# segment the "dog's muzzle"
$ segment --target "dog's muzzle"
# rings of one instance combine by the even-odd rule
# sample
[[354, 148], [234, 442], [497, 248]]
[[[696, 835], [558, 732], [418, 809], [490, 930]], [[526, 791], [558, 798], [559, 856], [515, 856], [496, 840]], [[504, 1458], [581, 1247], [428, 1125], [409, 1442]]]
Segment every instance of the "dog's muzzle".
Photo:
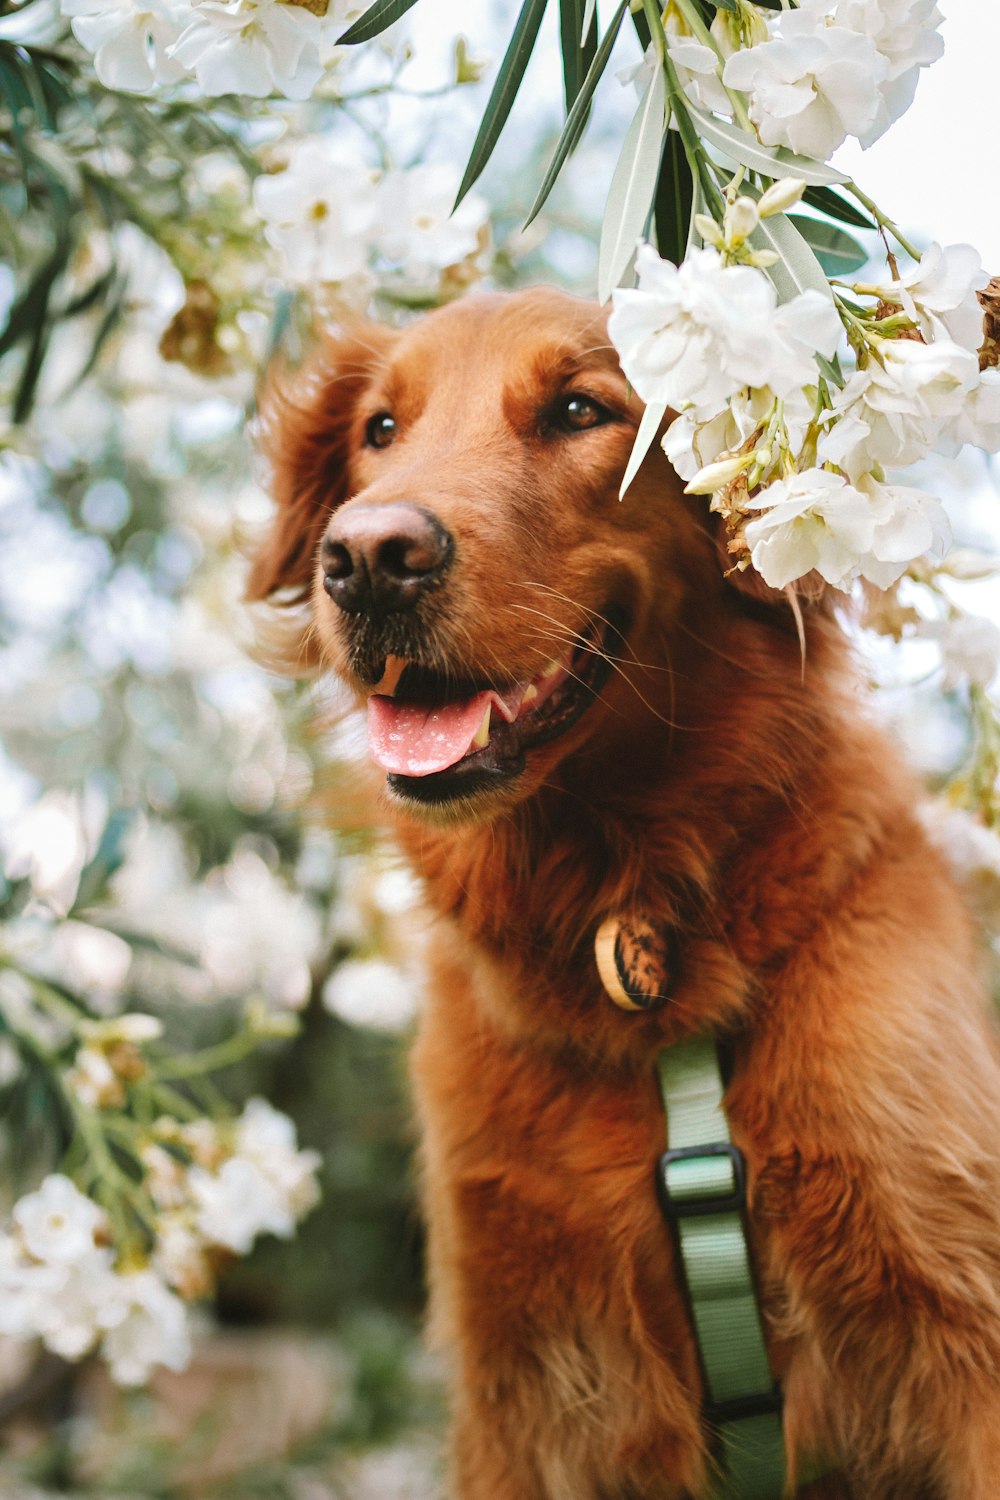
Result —
[[324, 589], [339, 609], [350, 615], [386, 616], [412, 609], [428, 592], [440, 586], [453, 559], [454, 538], [435, 516], [417, 504], [403, 501], [384, 504], [348, 506], [334, 516], [321, 547]]

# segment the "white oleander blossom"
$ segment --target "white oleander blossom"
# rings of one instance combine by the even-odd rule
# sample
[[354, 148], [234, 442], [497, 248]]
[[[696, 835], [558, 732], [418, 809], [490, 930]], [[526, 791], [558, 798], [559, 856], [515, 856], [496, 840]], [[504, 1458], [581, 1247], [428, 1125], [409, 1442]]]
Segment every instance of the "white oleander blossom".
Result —
[[763, 144], [786, 147], [825, 162], [849, 135], [864, 136], [874, 126], [882, 107], [881, 87], [889, 77], [889, 64], [867, 36], [839, 25], [827, 25], [825, 16], [812, 8], [782, 12], [769, 41], [734, 53], [725, 64], [723, 80], [728, 87], [744, 91], [748, 96], [748, 111]]
[[295, 143], [284, 171], [257, 177], [253, 189], [254, 203], [264, 222], [266, 240], [280, 252], [286, 273], [295, 284], [339, 283], [367, 273], [370, 243], [378, 228], [378, 173], [360, 163], [337, 155], [323, 138], [305, 137]]
[[320, 19], [303, 6], [276, 0], [194, 0], [191, 21], [167, 53], [174, 61], [193, 74], [204, 93], [212, 97], [231, 93], [264, 98], [275, 92], [295, 101], [308, 99], [324, 71], [319, 51], [323, 36]]
[[691, 251], [679, 268], [661, 258], [645, 243], [637, 254], [638, 288], [615, 290], [608, 333], [619, 354], [623, 370], [642, 400], [684, 410], [692, 407], [720, 411], [729, 398], [746, 386], [768, 388], [782, 396], [816, 379], [815, 352], [832, 357], [840, 334], [840, 322], [832, 301], [809, 289], [778, 308], [776, 291], [766, 276], [753, 266], [726, 266], [716, 250], [709, 248]]
[[943, 621], [925, 622], [919, 634], [937, 639], [940, 647], [944, 673], [943, 686], [947, 691], [969, 681], [986, 689], [995, 679], [1000, 668], [1000, 628], [995, 621], [983, 616], [959, 614]]
[[[944, 43], [938, 29], [944, 19], [934, 0], [838, 0], [832, 10], [836, 24], [868, 37], [887, 64], [887, 74], [880, 86], [881, 105], [873, 124], [859, 139], [863, 148], [871, 145], [892, 123], [903, 115], [912, 103], [921, 69], [938, 60], [943, 55]], [[819, 0], [818, 8], [829, 13], [831, 8], [826, 0]], [[806, 0], [806, 4], [816, 4], [816, 0]]]
[[58, 1264], [70, 1264], [79, 1261], [93, 1250], [96, 1243], [95, 1234], [106, 1225], [104, 1215], [95, 1203], [80, 1191], [69, 1178], [61, 1174], [50, 1174], [36, 1191], [21, 1198], [14, 1206], [12, 1217], [26, 1249], [37, 1261]]
[[437, 164], [424, 164], [387, 173], [380, 184], [377, 203], [378, 225], [375, 243], [378, 253], [387, 261], [401, 266], [410, 278], [421, 280], [438, 274], [476, 252], [488, 215], [487, 205], [481, 197], [471, 194], [452, 212], [458, 184], [453, 167]]
[[59, 914], [65, 914], [73, 904], [82, 872], [90, 855], [93, 841], [87, 825], [86, 809], [78, 795], [53, 788], [19, 816], [7, 830], [4, 839], [4, 866], [7, 877], [13, 880], [28, 878], [34, 897]]
[[191, 1358], [191, 1338], [187, 1311], [182, 1302], [151, 1268], [116, 1275], [113, 1293], [101, 1316], [105, 1327], [102, 1349], [114, 1380], [120, 1385], [137, 1386], [146, 1382], [154, 1366], [163, 1366], [174, 1371], [184, 1370]]
[[291, 1238], [296, 1221], [312, 1208], [320, 1197], [315, 1177], [321, 1159], [316, 1152], [297, 1149], [294, 1123], [261, 1099], [250, 1100], [235, 1128], [234, 1153], [213, 1170], [199, 1165], [189, 1169], [188, 1182], [195, 1213], [195, 1225], [204, 1242], [245, 1255], [259, 1234], [270, 1233], [282, 1238]]
[[819, 444], [820, 457], [838, 464], [853, 480], [877, 464], [886, 467], [905, 467], [926, 456], [943, 438], [950, 438], [968, 428], [965, 406], [983, 382], [974, 353], [940, 337], [930, 344], [904, 339], [877, 341], [876, 350], [864, 367], [854, 372], [833, 399], [831, 410], [837, 421]]
[[184, 68], [167, 53], [193, 15], [188, 0], [61, 0], [61, 13], [69, 18], [74, 36], [93, 56], [95, 71], [100, 82], [108, 88], [134, 92], [146, 92], [155, 86], [174, 83], [184, 76]]
[[977, 249], [964, 243], [943, 247], [934, 241], [922, 254], [918, 263], [902, 276], [882, 283], [860, 284], [856, 290], [876, 295], [887, 302], [900, 304], [928, 343], [942, 334], [967, 350], [976, 352], [983, 340], [983, 312], [975, 293], [987, 285], [989, 278]]
[[780, 590], [814, 569], [832, 586], [846, 591], [860, 576], [885, 589], [901, 575], [909, 562], [933, 549], [941, 550], [949, 533], [941, 504], [920, 490], [880, 484], [869, 477], [852, 486], [843, 476], [815, 467], [774, 482], [745, 503], [748, 509], [764, 512], [746, 525], [745, 536], [753, 564], [769, 586]]

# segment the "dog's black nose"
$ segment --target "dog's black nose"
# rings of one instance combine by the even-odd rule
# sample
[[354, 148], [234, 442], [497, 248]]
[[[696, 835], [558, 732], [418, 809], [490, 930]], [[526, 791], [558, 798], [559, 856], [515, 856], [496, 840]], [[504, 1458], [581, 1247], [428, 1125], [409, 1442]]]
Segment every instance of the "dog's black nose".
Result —
[[350, 507], [335, 516], [322, 544], [324, 587], [331, 598], [345, 613], [396, 612], [411, 608], [425, 592], [440, 585], [452, 557], [454, 545], [450, 532], [429, 512], [410, 502], [395, 502], [386, 504]]

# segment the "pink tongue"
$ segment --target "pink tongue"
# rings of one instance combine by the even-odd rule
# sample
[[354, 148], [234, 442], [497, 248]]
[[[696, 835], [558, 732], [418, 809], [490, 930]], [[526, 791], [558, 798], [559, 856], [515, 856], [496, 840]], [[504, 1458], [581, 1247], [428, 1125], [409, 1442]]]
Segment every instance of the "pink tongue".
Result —
[[429, 708], [377, 694], [368, 699], [368, 722], [369, 742], [374, 761], [386, 771], [409, 776], [424, 776], [452, 767], [468, 752], [484, 717], [488, 703], [498, 701], [495, 692], [486, 690], [465, 701]]

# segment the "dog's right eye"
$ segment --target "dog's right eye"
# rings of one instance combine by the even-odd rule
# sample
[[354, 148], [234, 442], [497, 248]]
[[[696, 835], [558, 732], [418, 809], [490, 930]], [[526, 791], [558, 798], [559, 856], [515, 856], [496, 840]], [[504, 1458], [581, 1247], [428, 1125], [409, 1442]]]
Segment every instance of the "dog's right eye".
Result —
[[389, 412], [380, 412], [368, 420], [365, 429], [365, 445], [380, 449], [390, 446], [396, 435], [396, 425], [395, 420]]

